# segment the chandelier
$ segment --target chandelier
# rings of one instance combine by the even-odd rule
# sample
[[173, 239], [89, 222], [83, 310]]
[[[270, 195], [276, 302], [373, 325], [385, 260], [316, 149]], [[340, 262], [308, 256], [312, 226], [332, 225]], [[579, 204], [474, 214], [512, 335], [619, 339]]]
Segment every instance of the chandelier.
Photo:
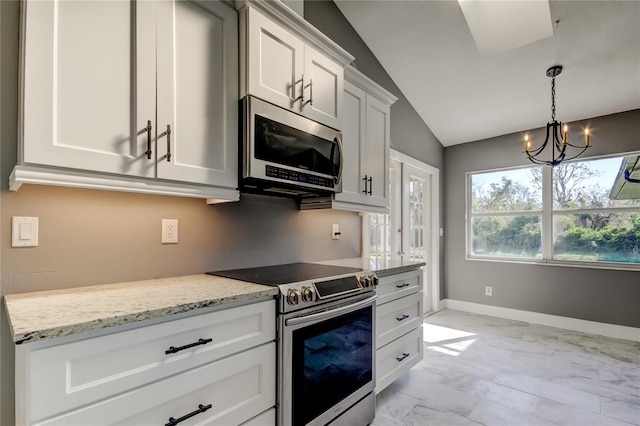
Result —
[[[574, 145], [568, 142], [568, 124], [556, 121], [555, 88], [555, 77], [561, 73], [563, 68], [561, 65], [555, 65], [546, 70], [546, 75], [552, 79], [551, 86], [551, 122], [548, 122], [546, 128], [546, 137], [544, 143], [537, 148], [532, 149], [532, 144], [528, 133], [524, 135], [525, 152], [529, 160], [533, 163], [555, 166], [564, 161], [573, 159], [584, 153], [589, 146], [589, 138], [590, 132], [588, 127], [584, 129], [584, 146], [578, 145]], [[551, 159], [547, 160], [539, 158], [549, 143], [551, 141]], [[567, 148], [571, 146], [572, 156], [568, 156]], [[577, 149], [580, 151], [573, 151]]]

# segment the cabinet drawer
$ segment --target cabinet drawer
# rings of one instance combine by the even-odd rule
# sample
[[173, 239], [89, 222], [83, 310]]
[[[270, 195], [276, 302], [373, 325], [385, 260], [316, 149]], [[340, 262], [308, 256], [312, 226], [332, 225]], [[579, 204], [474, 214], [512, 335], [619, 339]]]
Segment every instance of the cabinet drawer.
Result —
[[422, 269], [417, 269], [417, 270], [380, 278], [377, 288], [377, 296], [378, 294], [377, 306], [381, 305], [397, 298], [405, 296], [422, 290], [422, 279], [423, 273]]
[[423, 348], [422, 325], [416, 329], [383, 347], [376, 352], [376, 393], [378, 393], [423, 359]]
[[423, 306], [423, 293], [419, 292], [392, 301], [376, 308], [376, 330], [377, 334], [376, 347], [380, 348], [397, 338], [420, 326], [422, 322]]
[[[55, 346], [35, 349], [27, 353], [28, 383], [26, 397], [30, 402], [30, 419], [34, 421], [99, 401], [146, 384], [262, 344], [275, 339], [275, 301], [266, 301], [258, 303], [195, 316]], [[167, 354], [171, 347], [178, 348], [197, 343], [201, 339], [212, 341]]]
[[254, 417], [275, 405], [276, 348], [274, 342], [205, 365], [117, 396], [90, 406], [36, 424], [79, 426], [103, 424], [144, 425], [164, 425], [170, 422], [170, 418], [177, 419], [198, 411], [200, 405], [205, 407], [212, 406], [205, 411], [196, 413], [190, 418], [180, 422], [180, 426], [209, 424], [214, 425], [238, 425]]
[[258, 416], [242, 424], [242, 426], [276, 426], [276, 411], [274, 407]]

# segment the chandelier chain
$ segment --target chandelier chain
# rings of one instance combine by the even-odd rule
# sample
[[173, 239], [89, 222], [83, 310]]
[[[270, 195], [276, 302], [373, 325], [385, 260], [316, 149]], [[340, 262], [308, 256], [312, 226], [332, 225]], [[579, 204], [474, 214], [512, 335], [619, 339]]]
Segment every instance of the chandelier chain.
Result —
[[555, 75], [552, 79], [551, 89], [552, 101], [551, 107], [552, 115], [551, 117], [553, 122], [556, 118], [556, 113], [555, 94]]

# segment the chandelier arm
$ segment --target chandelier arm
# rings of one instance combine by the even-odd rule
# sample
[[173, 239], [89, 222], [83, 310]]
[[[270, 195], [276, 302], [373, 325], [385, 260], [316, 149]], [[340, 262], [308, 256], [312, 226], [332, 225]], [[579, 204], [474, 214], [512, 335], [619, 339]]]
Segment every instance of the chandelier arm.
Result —
[[586, 147], [582, 147], [582, 149], [576, 154], [571, 157], [567, 158], [563, 158], [563, 161], [568, 161], [576, 158], [582, 154], [589, 148], [592, 146], [584, 146]]

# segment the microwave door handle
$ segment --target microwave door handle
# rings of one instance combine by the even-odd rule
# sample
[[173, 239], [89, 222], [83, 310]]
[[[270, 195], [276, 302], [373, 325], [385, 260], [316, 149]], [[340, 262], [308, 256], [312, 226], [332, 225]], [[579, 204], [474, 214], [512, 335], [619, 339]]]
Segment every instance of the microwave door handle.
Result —
[[335, 180], [336, 185], [341, 183], [343, 170], [344, 161], [343, 148], [341, 137], [335, 137], [333, 141], [337, 141], [340, 158], [340, 163], [338, 175], [336, 179]]

